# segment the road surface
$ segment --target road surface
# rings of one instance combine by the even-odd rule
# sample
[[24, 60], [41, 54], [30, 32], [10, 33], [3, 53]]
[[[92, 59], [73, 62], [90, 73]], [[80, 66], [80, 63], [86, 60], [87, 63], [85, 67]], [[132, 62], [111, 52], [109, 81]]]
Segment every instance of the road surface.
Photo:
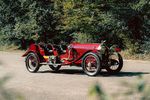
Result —
[[88, 94], [90, 87], [94, 85], [96, 83], [100, 84], [102, 86], [106, 93], [111, 94], [117, 93], [122, 91], [126, 88], [122, 86], [121, 82], [128, 81], [126, 82], [131, 82], [136, 81], [138, 76], [142, 75], [145, 80], [149, 83], [150, 83], [149, 76], [150, 78], [150, 61], [136, 61], [132, 60], [128, 61], [124, 61], [124, 66], [121, 72], [115, 75], [107, 75], [105, 71], [102, 72], [102, 73], [95, 77], [90, 77], [84, 74], [81, 68], [73, 67], [62, 67], [59, 72], [60, 73], [54, 73], [54, 72], [50, 70], [48, 66], [43, 66], [38, 73], [30, 73], [26, 70], [24, 60], [25, 59], [21, 57], [22, 53], [6, 52], [2, 52], [1, 50], [0, 55], [0, 63], [1, 61], [0, 68], [0, 76], [1, 78], [5, 76], [11, 76], [11, 79], [4, 85], [9, 89], [11, 89], [18, 92], [22, 94], [26, 100], [86, 100], [89, 98]]

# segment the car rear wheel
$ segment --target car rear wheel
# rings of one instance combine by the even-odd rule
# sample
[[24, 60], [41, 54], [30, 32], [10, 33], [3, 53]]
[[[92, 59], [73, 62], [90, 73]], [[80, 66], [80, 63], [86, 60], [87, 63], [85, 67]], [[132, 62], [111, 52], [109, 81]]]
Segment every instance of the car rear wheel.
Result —
[[32, 73], [34, 73], [38, 71], [40, 67], [40, 62], [37, 54], [33, 53], [29, 53], [26, 58], [26, 62], [25, 60], [27, 70]]
[[122, 56], [118, 53], [114, 53], [109, 56], [109, 60], [108, 64], [109, 66], [105, 69], [109, 72], [108, 73], [112, 74], [115, 73], [120, 72], [121, 68], [122, 70], [123, 65], [123, 61]]
[[94, 76], [98, 74], [100, 71], [101, 70], [100, 59], [97, 54], [93, 53], [87, 53], [84, 57], [82, 62], [82, 66], [83, 70], [86, 74], [90, 76]]

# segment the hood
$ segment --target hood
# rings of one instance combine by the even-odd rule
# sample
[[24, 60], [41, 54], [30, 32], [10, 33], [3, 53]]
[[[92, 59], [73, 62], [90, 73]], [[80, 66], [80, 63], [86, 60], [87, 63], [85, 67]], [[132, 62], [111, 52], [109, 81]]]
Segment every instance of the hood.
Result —
[[75, 43], [71, 44], [72, 46], [72, 48], [79, 49], [87, 49], [91, 50], [96, 49], [101, 45], [98, 43]]

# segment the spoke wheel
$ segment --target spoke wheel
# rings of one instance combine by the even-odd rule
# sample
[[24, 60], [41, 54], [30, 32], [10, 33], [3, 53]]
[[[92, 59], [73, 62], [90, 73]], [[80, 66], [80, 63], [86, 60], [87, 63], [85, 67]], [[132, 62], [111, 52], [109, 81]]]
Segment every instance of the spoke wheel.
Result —
[[123, 64], [123, 60], [120, 54], [118, 53], [113, 53], [113, 54], [109, 56], [108, 68], [107, 66], [106, 70], [110, 73], [115, 73], [120, 72], [121, 68], [122, 70]]
[[26, 58], [26, 62], [25, 60], [26, 64], [26, 67], [28, 71], [33, 73], [38, 71], [40, 66], [39, 62], [40, 64], [37, 54], [33, 53], [29, 53]]
[[98, 74], [99, 71], [100, 73], [101, 68], [100, 64], [100, 60], [98, 56], [96, 54], [92, 53], [88, 53], [88, 55], [87, 53], [83, 59], [82, 66], [83, 70], [86, 74], [90, 76], [94, 76]]

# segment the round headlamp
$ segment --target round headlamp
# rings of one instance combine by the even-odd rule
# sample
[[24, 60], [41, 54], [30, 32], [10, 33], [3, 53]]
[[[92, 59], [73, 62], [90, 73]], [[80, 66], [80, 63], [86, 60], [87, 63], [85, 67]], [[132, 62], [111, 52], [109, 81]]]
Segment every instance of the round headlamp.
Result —
[[102, 48], [100, 44], [97, 48], [97, 50], [101, 50]]

